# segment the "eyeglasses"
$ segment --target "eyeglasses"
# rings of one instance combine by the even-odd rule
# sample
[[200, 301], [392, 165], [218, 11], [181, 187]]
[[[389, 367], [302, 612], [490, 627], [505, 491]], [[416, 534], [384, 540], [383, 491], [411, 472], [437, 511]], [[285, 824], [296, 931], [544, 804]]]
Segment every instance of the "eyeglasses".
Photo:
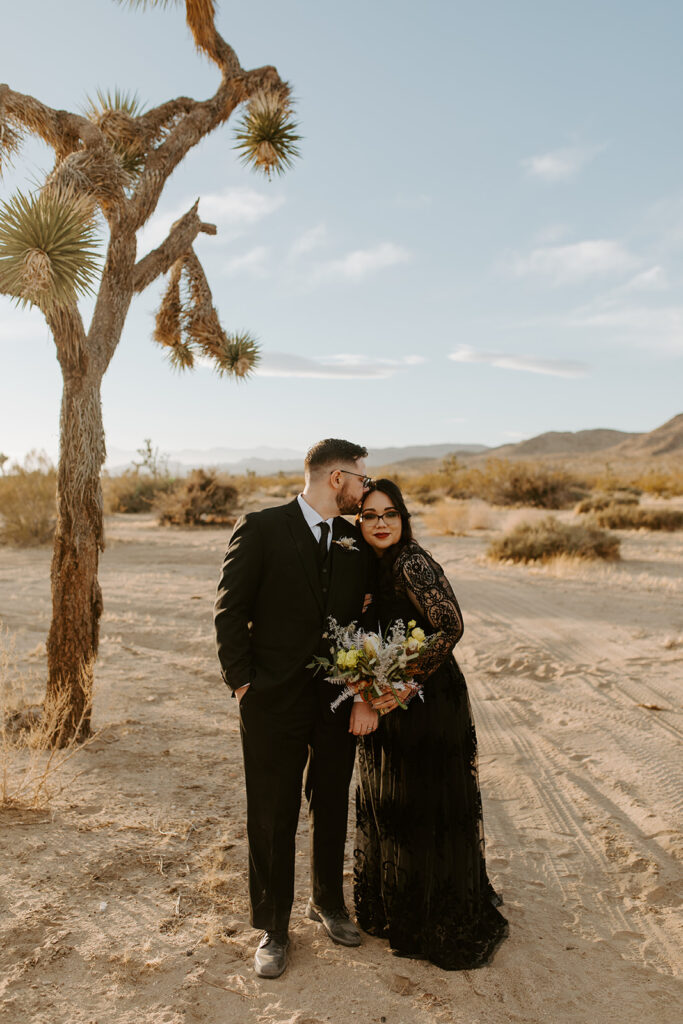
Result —
[[333, 472], [338, 471], [347, 475], [352, 475], [357, 477], [362, 480], [363, 487], [371, 488], [374, 482], [372, 478], [355, 473], [342, 469], [330, 471]]
[[359, 517], [361, 521], [369, 525], [372, 525], [382, 519], [387, 525], [396, 522], [400, 517], [400, 512], [394, 509], [389, 509], [382, 514], [378, 514], [374, 512], [361, 513]]

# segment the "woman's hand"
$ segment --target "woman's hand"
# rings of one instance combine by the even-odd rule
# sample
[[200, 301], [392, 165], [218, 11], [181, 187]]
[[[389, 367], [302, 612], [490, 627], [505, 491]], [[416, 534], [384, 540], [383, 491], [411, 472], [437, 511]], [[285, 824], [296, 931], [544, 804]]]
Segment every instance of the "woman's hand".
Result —
[[[399, 706], [397, 699], [391, 691], [389, 691], [373, 699], [371, 703], [373, 708], [381, 715], [386, 714], [393, 710]], [[396, 692], [402, 703], [406, 703], [414, 692], [414, 688], [409, 685], [402, 689], [396, 688]]]
[[356, 736], [366, 735], [376, 730], [379, 722], [379, 716], [377, 712], [367, 704], [365, 700], [354, 702], [350, 717], [349, 732]]

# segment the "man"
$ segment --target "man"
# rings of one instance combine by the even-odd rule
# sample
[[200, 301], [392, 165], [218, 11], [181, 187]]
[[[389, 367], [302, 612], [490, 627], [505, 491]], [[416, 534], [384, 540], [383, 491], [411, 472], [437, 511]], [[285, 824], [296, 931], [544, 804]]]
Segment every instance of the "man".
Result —
[[360, 933], [345, 909], [342, 884], [349, 788], [355, 753], [355, 737], [376, 729], [377, 715], [363, 701], [350, 701], [331, 713], [330, 704], [339, 689], [317, 678], [308, 666], [314, 655], [330, 653], [323, 635], [329, 615], [343, 625], [360, 618], [368, 577], [368, 561], [357, 530], [341, 516], [355, 513], [370, 485], [365, 466], [366, 449], [345, 440], [326, 439], [311, 447], [305, 458], [305, 489], [292, 503], [245, 515], [236, 525], [226, 553], [215, 608], [218, 653], [224, 680], [238, 699], [246, 784], [251, 924], [265, 932], [255, 955], [255, 971], [261, 977], [277, 977], [286, 969], [289, 921], [294, 893], [295, 840], [304, 770], [310, 829], [312, 895], [306, 914], [321, 923], [334, 942], [349, 946], [360, 945]]

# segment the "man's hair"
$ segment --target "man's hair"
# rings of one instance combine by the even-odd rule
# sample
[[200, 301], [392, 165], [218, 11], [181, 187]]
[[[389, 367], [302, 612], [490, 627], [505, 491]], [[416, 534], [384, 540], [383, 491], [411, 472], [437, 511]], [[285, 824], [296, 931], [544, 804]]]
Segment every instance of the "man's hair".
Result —
[[304, 465], [307, 473], [315, 473], [327, 467], [336, 468], [336, 464], [354, 462], [358, 459], [367, 457], [368, 452], [366, 448], [343, 439], [329, 438], [318, 442], [310, 448], [305, 457]]

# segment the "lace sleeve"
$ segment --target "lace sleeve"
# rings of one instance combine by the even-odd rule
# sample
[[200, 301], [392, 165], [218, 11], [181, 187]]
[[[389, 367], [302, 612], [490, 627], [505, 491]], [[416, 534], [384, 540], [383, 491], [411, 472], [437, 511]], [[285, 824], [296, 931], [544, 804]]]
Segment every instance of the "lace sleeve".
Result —
[[411, 545], [402, 551], [394, 566], [395, 583], [407, 596], [434, 632], [439, 631], [441, 635], [415, 663], [415, 678], [419, 681], [426, 679], [446, 660], [463, 634], [464, 628], [461, 611], [448, 579], [440, 566], [435, 562], [420, 547]]

